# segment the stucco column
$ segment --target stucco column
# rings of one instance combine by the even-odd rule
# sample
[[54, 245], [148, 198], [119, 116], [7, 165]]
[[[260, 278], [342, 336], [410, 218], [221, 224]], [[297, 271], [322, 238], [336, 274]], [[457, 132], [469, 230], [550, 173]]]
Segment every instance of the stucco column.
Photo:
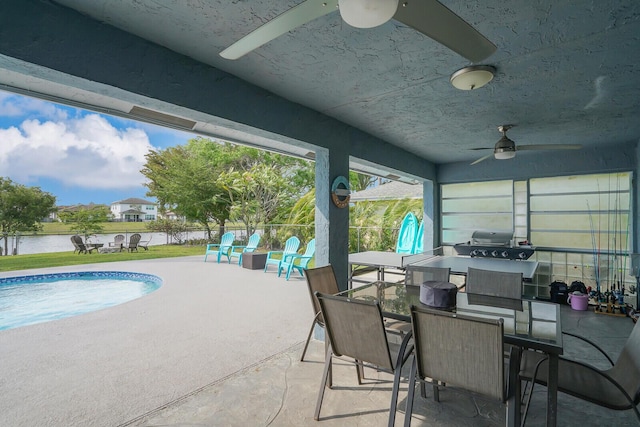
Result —
[[336, 207], [331, 200], [331, 186], [334, 179], [339, 176], [344, 176], [348, 178], [349, 168], [349, 158], [347, 150], [334, 149], [330, 150], [321, 149], [316, 151], [315, 177], [316, 197], [315, 225], [316, 237], [316, 249], [315, 262], [316, 266], [331, 264], [334, 268], [340, 289], [346, 291], [348, 284], [348, 247], [349, 225], [349, 209]]
[[[632, 204], [630, 208], [633, 215], [628, 221], [632, 221], [630, 227], [633, 231], [632, 242], [633, 247], [631, 249], [632, 253], [640, 253], [640, 210], [640, 186], [638, 183], [638, 178], [640, 175], [640, 141], [637, 141], [635, 149], [635, 169], [633, 173], [632, 186], [631, 190], [632, 198]], [[639, 306], [640, 304], [640, 292], [638, 292], [639, 300]]]
[[438, 202], [439, 198], [439, 194], [438, 189], [434, 182], [426, 179], [423, 183], [423, 207], [424, 213], [423, 217], [424, 225], [424, 250], [433, 249], [439, 245], [439, 220], [439, 206]]

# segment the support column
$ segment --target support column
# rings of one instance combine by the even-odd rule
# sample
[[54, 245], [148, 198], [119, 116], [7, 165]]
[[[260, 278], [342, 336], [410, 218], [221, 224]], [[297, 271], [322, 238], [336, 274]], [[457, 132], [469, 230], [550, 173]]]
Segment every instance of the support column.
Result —
[[[640, 141], [637, 141], [635, 149], [635, 167], [633, 172], [631, 188], [632, 202], [630, 209], [633, 216], [627, 221], [631, 221], [630, 228], [633, 232], [633, 235], [631, 239], [632, 243], [631, 251], [636, 254], [640, 252], [640, 184], [638, 180], [640, 176]], [[640, 302], [640, 292], [636, 292], [639, 296], [639, 304]]]
[[317, 266], [331, 264], [334, 268], [340, 290], [346, 290], [348, 285], [348, 250], [349, 228], [349, 209], [336, 207], [331, 200], [331, 186], [334, 179], [339, 176], [344, 176], [348, 178], [349, 170], [349, 158], [347, 150], [330, 150], [318, 149], [316, 152], [315, 175], [316, 199], [315, 224], [316, 240], [316, 249], [315, 262]]
[[434, 183], [434, 181], [426, 180], [423, 183], [423, 207], [424, 213], [423, 217], [424, 225], [424, 247], [425, 251], [439, 246], [439, 195], [437, 187]]

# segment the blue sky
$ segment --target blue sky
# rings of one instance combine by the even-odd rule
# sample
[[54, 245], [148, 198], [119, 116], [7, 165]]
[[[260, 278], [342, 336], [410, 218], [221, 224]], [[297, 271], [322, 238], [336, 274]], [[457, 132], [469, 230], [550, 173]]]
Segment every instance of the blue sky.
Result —
[[29, 186], [37, 186], [57, 197], [57, 205], [87, 204], [91, 202], [109, 204], [114, 201], [132, 197], [146, 198], [145, 178], [140, 172], [145, 161], [145, 155], [149, 150], [184, 144], [196, 135], [44, 101], [7, 92], [0, 91], [0, 176], [9, 178], [15, 182]]

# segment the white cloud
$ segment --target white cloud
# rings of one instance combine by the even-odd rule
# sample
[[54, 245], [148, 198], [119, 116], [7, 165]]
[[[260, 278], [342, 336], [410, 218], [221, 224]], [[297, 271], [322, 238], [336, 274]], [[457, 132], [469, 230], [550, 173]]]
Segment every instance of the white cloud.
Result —
[[54, 104], [49, 102], [34, 98], [20, 96], [6, 92], [0, 91], [0, 116], [7, 117], [39, 117], [57, 121], [60, 120], [66, 120], [68, 116], [67, 112], [63, 109], [58, 107]]
[[[144, 176], [139, 172], [145, 162], [145, 154], [153, 148], [146, 133], [140, 129], [131, 128], [117, 129], [104, 118], [97, 114], [89, 114], [82, 117], [64, 120], [43, 121], [32, 119], [23, 121], [18, 128], [0, 129], [0, 176], [8, 176], [13, 180], [25, 184], [39, 177], [55, 179], [66, 185], [97, 189], [121, 189], [139, 187], [145, 180]], [[54, 107], [49, 113], [61, 117], [55, 110], [65, 113], [51, 104], [44, 102], [45, 106]], [[0, 93], [0, 105], [4, 106], [12, 103], [4, 102]], [[0, 114], [5, 114], [4, 108], [0, 108]], [[23, 113], [28, 106], [24, 106]]]

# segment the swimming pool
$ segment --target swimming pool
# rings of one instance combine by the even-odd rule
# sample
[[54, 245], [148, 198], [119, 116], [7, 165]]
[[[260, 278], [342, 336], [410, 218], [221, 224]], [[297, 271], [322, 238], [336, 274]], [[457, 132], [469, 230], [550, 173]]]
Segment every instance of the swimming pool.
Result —
[[75, 272], [0, 278], [0, 330], [9, 329], [78, 315], [120, 304], [138, 298], [156, 290], [162, 285], [162, 278], [144, 273], [97, 271], [95, 272]]

